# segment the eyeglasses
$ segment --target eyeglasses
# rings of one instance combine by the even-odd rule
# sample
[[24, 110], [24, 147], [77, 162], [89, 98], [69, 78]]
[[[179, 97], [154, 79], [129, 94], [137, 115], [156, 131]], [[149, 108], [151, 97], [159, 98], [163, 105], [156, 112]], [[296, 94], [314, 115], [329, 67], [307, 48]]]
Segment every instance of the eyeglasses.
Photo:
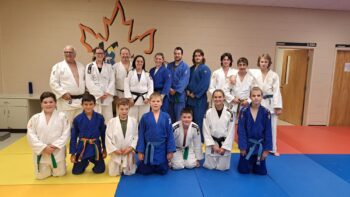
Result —
[[69, 51], [64, 51], [64, 54], [73, 54], [75, 52]]

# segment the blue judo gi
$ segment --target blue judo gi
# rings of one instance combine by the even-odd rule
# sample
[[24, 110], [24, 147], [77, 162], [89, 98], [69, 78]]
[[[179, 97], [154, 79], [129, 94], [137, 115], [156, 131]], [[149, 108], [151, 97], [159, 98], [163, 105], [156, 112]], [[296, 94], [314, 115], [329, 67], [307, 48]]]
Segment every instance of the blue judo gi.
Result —
[[190, 69], [188, 65], [183, 61], [181, 61], [178, 66], [175, 66], [175, 62], [172, 62], [167, 65], [167, 67], [171, 74], [172, 83], [171, 84], [171, 88], [175, 90], [177, 94], [173, 95], [169, 95], [169, 108], [168, 112], [171, 118], [173, 123], [178, 122], [176, 121], [180, 120], [181, 110], [185, 107], [186, 103], [186, 94], [185, 90], [189, 82], [190, 74]]
[[238, 167], [238, 171], [241, 173], [250, 173], [251, 171], [256, 174], [263, 175], [267, 174], [266, 164], [266, 160], [260, 160], [263, 151], [268, 150], [272, 150], [272, 140], [271, 119], [271, 115], [268, 109], [260, 105], [255, 122], [250, 111], [250, 105], [241, 110], [238, 122], [238, 146], [240, 150], [246, 150], [247, 154], [246, 156], [240, 156]]
[[170, 116], [165, 112], [161, 111], [157, 123], [155, 119], [152, 111], [143, 115], [141, 119], [139, 124], [138, 141], [136, 149], [136, 152], [144, 154], [144, 161], [138, 161], [137, 173], [144, 174], [153, 174], [151, 173], [166, 174], [168, 170], [167, 153], [174, 152], [176, 151], [176, 147], [173, 132]]
[[169, 92], [171, 85], [171, 75], [169, 70], [163, 65], [158, 69], [158, 70], [155, 74], [156, 67], [154, 67], [150, 70], [150, 74], [153, 80], [154, 86], [154, 90], [155, 92], [159, 92], [160, 94], [165, 95], [163, 99], [163, 103], [161, 109], [162, 111], [167, 112], [168, 112], [169, 104]]
[[211, 72], [208, 66], [204, 64], [201, 64], [196, 67], [197, 66], [192, 66], [190, 70], [190, 80], [187, 89], [189, 91], [195, 95], [195, 98], [187, 97], [187, 106], [191, 108], [193, 111], [193, 122], [194, 122], [199, 126], [201, 133], [201, 138], [203, 143], [203, 131], [202, 133], [203, 120], [208, 106], [207, 99], [207, 95], [206, 93], [209, 87], [210, 83], [211, 76]]
[[90, 162], [94, 164], [93, 171], [95, 173], [103, 173], [105, 170], [105, 165], [104, 160], [102, 156], [102, 149], [106, 151], [105, 142], [105, 135], [106, 127], [104, 123], [104, 119], [102, 115], [98, 113], [94, 112], [93, 113], [91, 120], [88, 118], [84, 112], [83, 112], [74, 118], [72, 127], [71, 131], [70, 150], [70, 154], [76, 155], [77, 163], [74, 163], [72, 171], [73, 174], [79, 174], [83, 173]]

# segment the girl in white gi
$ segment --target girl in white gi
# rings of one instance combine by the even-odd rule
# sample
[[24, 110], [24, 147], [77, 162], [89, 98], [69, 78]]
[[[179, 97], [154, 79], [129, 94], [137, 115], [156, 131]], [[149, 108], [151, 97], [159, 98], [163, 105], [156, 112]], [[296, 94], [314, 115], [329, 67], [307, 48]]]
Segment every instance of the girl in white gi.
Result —
[[222, 54], [220, 59], [221, 61], [221, 68], [218, 69], [213, 72], [212, 75], [209, 90], [211, 96], [215, 90], [217, 89], [221, 89], [223, 90], [225, 86], [228, 81], [229, 77], [236, 74], [237, 72], [237, 70], [233, 68], [232, 67], [233, 59], [231, 54], [229, 53], [226, 53]]
[[142, 115], [149, 111], [150, 108], [149, 103], [149, 98], [153, 91], [153, 82], [148, 72], [145, 71], [145, 60], [143, 56], [137, 55], [134, 59], [132, 65], [133, 69], [129, 72], [127, 77], [124, 82], [124, 88], [125, 98], [128, 98], [130, 102], [130, 107], [131, 107], [129, 115], [134, 118], [138, 121], [141, 119]]
[[105, 140], [107, 152], [111, 157], [108, 164], [110, 176], [118, 176], [122, 174], [131, 175], [135, 173], [136, 169], [135, 156], [134, 158], [138, 137], [138, 131], [137, 124], [136, 120], [128, 115], [129, 109], [129, 100], [125, 98], [119, 98], [117, 104], [118, 116], [110, 120], [107, 125], [106, 136]]
[[200, 130], [197, 124], [193, 122], [192, 110], [189, 108], [184, 108], [181, 112], [181, 120], [173, 124], [174, 135], [176, 146], [176, 151], [173, 158], [171, 162], [171, 167], [174, 169], [192, 168], [200, 166], [199, 160], [203, 160], [203, 155], [201, 145], [201, 139]]
[[235, 81], [235, 84], [229, 83], [228, 82], [224, 89], [226, 100], [229, 104], [229, 107], [232, 111], [234, 115], [235, 120], [241, 108], [245, 107], [245, 106], [249, 105], [250, 101], [249, 97], [250, 91], [251, 88], [254, 80], [253, 76], [247, 72], [248, 62], [248, 60], [244, 57], [240, 57], [237, 62], [238, 72], [237, 74], [231, 77], [230, 81]]
[[27, 139], [33, 151], [33, 158], [35, 169], [35, 175], [37, 179], [43, 179], [52, 176], [62, 176], [66, 174], [66, 162], [65, 164], [66, 149], [65, 145], [70, 135], [70, 126], [65, 114], [56, 110], [56, 98], [54, 94], [50, 92], [43, 92], [40, 97], [42, 112], [32, 116], [28, 123], [27, 130]]
[[94, 53], [93, 62], [87, 65], [86, 70], [86, 86], [89, 92], [96, 98], [96, 102], [95, 111], [102, 114], [104, 118], [106, 124], [113, 116], [113, 112], [112, 107], [113, 97], [115, 90], [115, 80], [114, 71], [111, 65], [104, 62], [105, 54], [104, 50], [100, 47], [96, 47], [93, 52]]
[[207, 111], [205, 120], [203, 128], [205, 144], [206, 148], [205, 153], [205, 158], [204, 167], [210, 169], [224, 170], [228, 170], [230, 167], [231, 152], [234, 138], [234, 118], [232, 113], [224, 104], [225, 95], [222, 90], [218, 89], [213, 92], [212, 99], [214, 102], [214, 106]]
[[268, 54], [263, 54], [258, 57], [258, 67], [260, 67], [260, 71], [256, 72], [252, 72], [255, 78], [255, 82], [254, 82], [253, 86], [258, 86], [263, 92], [263, 99], [261, 105], [270, 110], [271, 116], [273, 147], [271, 153], [275, 155], [275, 156], [279, 156], [279, 153], [277, 151], [276, 140], [277, 142], [277, 116], [282, 113], [282, 99], [280, 91], [280, 85], [279, 76], [273, 71], [269, 69], [272, 63], [271, 58]]
[[82, 112], [81, 101], [82, 96], [85, 91], [85, 69], [84, 65], [79, 62], [75, 60], [76, 55], [76, 51], [73, 46], [68, 45], [64, 49], [64, 54], [65, 60], [62, 61], [54, 65], [51, 72], [50, 81], [50, 85], [52, 92], [56, 95], [57, 99], [57, 109], [61, 112], [65, 113], [68, 120], [72, 123], [74, 117]]

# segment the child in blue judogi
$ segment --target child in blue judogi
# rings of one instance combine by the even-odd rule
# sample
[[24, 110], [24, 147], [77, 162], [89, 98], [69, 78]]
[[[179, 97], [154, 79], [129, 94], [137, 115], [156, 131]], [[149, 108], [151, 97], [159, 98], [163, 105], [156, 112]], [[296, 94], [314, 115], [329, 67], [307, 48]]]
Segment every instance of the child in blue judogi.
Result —
[[101, 114], [94, 112], [94, 108], [96, 103], [95, 97], [90, 94], [83, 94], [82, 100], [83, 112], [74, 118], [71, 135], [70, 146], [71, 162], [74, 163], [72, 171], [73, 174], [82, 174], [90, 162], [94, 164], [93, 171], [95, 173], [102, 173], [105, 171], [105, 167], [104, 158], [106, 157], [105, 136], [105, 132], [106, 128], [103, 117]]
[[150, 174], [155, 173], [162, 174], [166, 174], [168, 170], [168, 162], [173, 158], [173, 154], [176, 150], [176, 149], [171, 120], [168, 114], [160, 110], [162, 103], [161, 96], [158, 92], [154, 92], [150, 97], [151, 111], [143, 115], [140, 121], [139, 126], [138, 141], [136, 149], [138, 155], [139, 163], [138, 161], [137, 173], [144, 174]]
[[238, 125], [238, 145], [241, 153], [239, 162], [238, 167], [238, 171], [244, 174], [252, 172], [256, 174], [263, 175], [267, 175], [266, 162], [266, 158], [268, 155], [270, 150], [272, 150], [272, 140], [271, 119], [271, 115], [268, 109], [260, 105], [263, 97], [262, 90], [258, 87], [253, 87], [250, 93], [251, 105], [242, 109], [239, 116]]

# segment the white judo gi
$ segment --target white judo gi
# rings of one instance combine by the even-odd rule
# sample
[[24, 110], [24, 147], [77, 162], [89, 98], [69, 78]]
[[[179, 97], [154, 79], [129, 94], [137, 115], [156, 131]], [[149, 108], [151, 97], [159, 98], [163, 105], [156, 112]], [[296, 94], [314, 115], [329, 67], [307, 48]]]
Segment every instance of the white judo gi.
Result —
[[135, 155], [134, 151], [126, 155], [118, 155], [114, 153], [114, 151], [127, 148], [130, 146], [134, 149], [136, 148], [138, 137], [138, 127], [137, 122], [134, 118], [129, 116], [127, 120], [127, 127], [126, 132], [124, 137], [119, 117], [119, 116], [113, 118], [109, 121], [107, 125], [106, 136], [105, 140], [107, 153], [111, 156], [108, 164], [109, 170], [109, 176], [116, 176], [121, 175], [122, 171], [126, 175], [131, 175], [135, 173], [136, 169], [136, 165], [134, 155]]
[[216, 89], [221, 89], [223, 90], [226, 84], [229, 80], [230, 76], [235, 75], [236, 75], [238, 71], [237, 70], [233, 68], [229, 68], [227, 75], [225, 77], [225, 73], [223, 69], [224, 68], [220, 68], [216, 70], [212, 73], [209, 89], [208, 89], [210, 93], [211, 96]]
[[[94, 95], [96, 99], [95, 111], [102, 114], [104, 117], [106, 125], [110, 119], [113, 118], [113, 112], [112, 107], [113, 97], [115, 93], [115, 78], [114, 71], [110, 64], [104, 63], [103, 64], [101, 72], [99, 72], [96, 62], [91, 62], [93, 63], [88, 64], [86, 68], [86, 86], [90, 94]], [[104, 93], [108, 93], [110, 95], [102, 101], [101, 98], [104, 94]]]
[[150, 106], [151, 105], [143, 103], [145, 99], [149, 99], [150, 96], [153, 92], [153, 81], [149, 74], [143, 70], [141, 74], [141, 76], [140, 80], [138, 79], [137, 72], [136, 70], [131, 70], [128, 75], [124, 83], [124, 90], [125, 98], [132, 98], [134, 101], [134, 106], [130, 108], [129, 115], [134, 118], [139, 122], [143, 114], [144, 114], [149, 111], [150, 107]]
[[[235, 120], [237, 116], [238, 104], [232, 102], [233, 98], [237, 98], [241, 100], [246, 100], [250, 103], [251, 101], [249, 97], [250, 97], [250, 90], [254, 82], [254, 77], [248, 73], [247, 73], [241, 82], [240, 78], [238, 74], [235, 75], [236, 79], [236, 84], [234, 85], [227, 83], [224, 89], [225, 97], [225, 98], [228, 104], [229, 102], [228, 108], [233, 112]], [[242, 108], [241, 104], [240, 106], [239, 105], [240, 109]]]
[[[44, 112], [39, 113], [32, 116], [28, 123], [27, 128], [27, 138], [30, 145], [33, 151], [33, 158], [35, 169], [35, 175], [37, 179], [43, 179], [50, 176], [62, 176], [66, 174], [66, 162], [65, 164], [66, 149], [65, 145], [70, 135], [70, 125], [64, 113], [55, 110], [52, 115], [48, 123], [47, 124], [46, 118]], [[41, 152], [46, 148], [46, 146], [51, 144], [59, 148], [55, 150], [51, 156]], [[56, 163], [58, 167], [54, 168], [54, 163]]]
[[203, 158], [202, 148], [201, 143], [201, 139], [200, 130], [198, 126], [198, 125], [193, 122], [190, 124], [186, 135], [186, 139], [184, 140], [185, 137], [184, 132], [183, 126], [181, 120], [173, 124], [174, 135], [176, 146], [176, 151], [173, 158], [171, 162], [171, 167], [174, 169], [192, 168], [196, 167], [197, 161], [202, 160]]
[[72, 123], [74, 117], [82, 112], [81, 102], [81, 98], [73, 99], [69, 101], [62, 98], [62, 97], [66, 92], [74, 96], [80, 95], [84, 94], [85, 90], [85, 67], [81, 63], [76, 61], [79, 77], [79, 84], [76, 82], [72, 72], [67, 62], [64, 60], [53, 66], [51, 73], [50, 80], [50, 85], [52, 92], [56, 95], [57, 99], [57, 109], [62, 112], [66, 114], [67, 119]]
[[[206, 116], [204, 120], [203, 129], [204, 139], [206, 148], [205, 153], [205, 161], [203, 166], [209, 169], [226, 170], [230, 168], [231, 151], [232, 149], [234, 137], [234, 125], [235, 125], [232, 112], [225, 106], [224, 107], [221, 115], [219, 118], [217, 111], [215, 107], [211, 108], [206, 112]], [[211, 146], [214, 145], [219, 145], [222, 144], [221, 148], [226, 149], [223, 155], [214, 152]], [[217, 140], [221, 140], [220, 144]], [[218, 138], [215, 141], [214, 138]]]
[[261, 105], [270, 110], [271, 115], [272, 133], [273, 144], [273, 148], [272, 152], [276, 152], [277, 150], [277, 144], [276, 146], [277, 138], [277, 115], [275, 115], [275, 113], [274, 109], [277, 108], [281, 108], [282, 110], [282, 97], [280, 91], [280, 82], [278, 74], [271, 70], [269, 70], [264, 81], [261, 71], [258, 69], [250, 69], [249, 72], [253, 75], [255, 79], [253, 85], [254, 88], [256, 86], [261, 88], [263, 92], [263, 101], [262, 99]]
[[130, 70], [126, 70], [124, 66], [121, 61], [116, 63], [113, 66], [114, 71], [115, 75], [115, 90], [116, 88], [115, 96], [117, 96], [120, 98], [124, 98], [124, 82], [128, 74], [132, 69], [132, 67], [130, 64], [129, 69]]

